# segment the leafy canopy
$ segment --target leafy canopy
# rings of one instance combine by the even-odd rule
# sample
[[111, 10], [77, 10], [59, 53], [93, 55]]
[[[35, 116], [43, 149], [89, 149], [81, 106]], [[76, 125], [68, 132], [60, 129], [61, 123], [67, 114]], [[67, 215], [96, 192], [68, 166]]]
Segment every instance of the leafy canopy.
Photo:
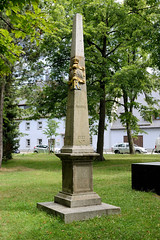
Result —
[[57, 128], [59, 128], [59, 123], [57, 122], [53, 119], [48, 119], [47, 122], [47, 126], [43, 132], [48, 138], [51, 138], [53, 135], [56, 136], [58, 135], [56, 131], [57, 131]]
[[23, 39], [27, 36], [31, 36], [30, 37], [31, 42], [36, 41], [37, 46], [41, 38], [42, 31], [46, 31], [52, 33], [50, 29], [49, 23], [46, 21], [48, 20], [47, 16], [38, 6], [38, 0], [28, 0], [20, 1], [16, 0], [14, 1], [4, 1], [0, 5], [0, 53], [1, 51], [0, 60], [0, 75], [1, 77], [10, 73], [10, 69], [19, 58], [22, 53], [23, 45], [18, 40]]

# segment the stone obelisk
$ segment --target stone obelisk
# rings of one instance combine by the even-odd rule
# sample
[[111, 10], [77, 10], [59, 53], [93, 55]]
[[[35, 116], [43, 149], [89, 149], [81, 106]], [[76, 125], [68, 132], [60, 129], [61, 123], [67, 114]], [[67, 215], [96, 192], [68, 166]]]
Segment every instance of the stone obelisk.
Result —
[[101, 198], [93, 190], [92, 162], [98, 154], [94, 153], [93, 149], [90, 144], [87, 97], [86, 82], [85, 60], [84, 55], [83, 28], [82, 21], [82, 17], [80, 14], [76, 14], [73, 21], [72, 41], [70, 66], [69, 70], [68, 93], [66, 124], [64, 145], [60, 154], [56, 154], [62, 160], [62, 189], [54, 198], [54, 202], [40, 203], [37, 204], [39, 208], [56, 215], [60, 215], [63, 220], [67, 223], [77, 220], [82, 220], [106, 214], [120, 213], [120, 208], [107, 204], [101, 202]]
[[64, 146], [61, 151], [63, 153], [93, 153], [93, 149], [90, 145], [89, 129], [88, 116], [88, 107], [87, 100], [86, 81], [85, 64], [84, 53], [83, 29], [82, 21], [82, 17], [80, 14], [76, 14], [74, 18], [73, 25], [72, 37], [71, 54], [69, 78], [68, 86], [69, 84], [68, 99], [67, 107], [66, 126]]
[[89, 128], [86, 83], [85, 65], [84, 52], [83, 29], [82, 20], [82, 15], [76, 14], [74, 18], [73, 25], [72, 37], [71, 56], [69, 72], [68, 91], [67, 113], [66, 120], [66, 124], [64, 146], [61, 150], [61, 154], [58, 154], [62, 161], [62, 190], [55, 198], [55, 202], [65, 205], [69, 207], [77, 207], [101, 204], [101, 199], [97, 194], [93, 192], [92, 173], [92, 161], [97, 155], [93, 150], [90, 144]]

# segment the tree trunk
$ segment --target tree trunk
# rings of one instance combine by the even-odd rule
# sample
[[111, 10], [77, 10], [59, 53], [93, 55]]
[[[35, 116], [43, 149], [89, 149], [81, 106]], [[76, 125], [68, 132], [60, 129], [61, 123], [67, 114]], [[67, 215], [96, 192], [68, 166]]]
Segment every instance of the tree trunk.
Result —
[[134, 149], [134, 145], [131, 131], [130, 126], [131, 125], [127, 123], [127, 132], [128, 140], [129, 144], [130, 154], [134, 154], [135, 153]]
[[103, 92], [103, 93], [100, 100], [100, 104], [99, 119], [98, 132], [97, 149], [97, 153], [99, 153], [100, 154], [98, 158], [97, 159], [98, 161], [102, 161], [105, 160], [103, 156], [103, 151], [104, 141], [104, 137], [105, 121], [105, 84], [106, 83], [102, 82], [100, 87]]
[[[134, 150], [133, 140], [131, 131], [130, 122], [130, 117], [126, 119], [126, 125], [128, 140], [130, 152], [130, 154], [134, 154], [135, 153]], [[127, 106], [128, 102], [128, 98], [127, 93], [126, 91], [123, 91], [123, 95], [124, 105], [125, 113], [129, 113], [127, 114], [132, 113], [128, 111], [128, 107]]]
[[0, 87], [0, 169], [2, 165], [3, 149], [3, 111], [4, 95], [4, 84], [2, 83]]

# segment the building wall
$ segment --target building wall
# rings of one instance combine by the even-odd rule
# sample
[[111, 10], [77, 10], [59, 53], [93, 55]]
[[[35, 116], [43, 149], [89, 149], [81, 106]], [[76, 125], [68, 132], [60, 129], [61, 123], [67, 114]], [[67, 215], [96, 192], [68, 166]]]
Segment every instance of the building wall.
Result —
[[[48, 145], [48, 139], [46, 135], [43, 132], [47, 126], [47, 119], [43, 118], [42, 118], [38, 120], [28, 120], [30, 121], [24, 120], [20, 121], [19, 128], [21, 134], [22, 132], [22, 137], [20, 137], [20, 143], [19, 141], [20, 146], [19, 148], [21, 152], [33, 152], [34, 148], [34, 146], [41, 144], [44, 145]], [[60, 120], [60, 121], [56, 119], [57, 122], [59, 122], [59, 128], [57, 128], [57, 129], [58, 136], [54, 137], [56, 136], [51, 137], [55, 139], [55, 148], [60, 149], [64, 144], [65, 123], [64, 119]]]
[[[48, 145], [48, 141], [47, 137], [43, 132], [43, 131], [47, 126], [47, 119], [43, 118], [44, 119], [26, 121], [26, 120], [21, 121], [19, 126], [20, 132], [24, 134], [25, 135], [20, 138], [20, 150], [21, 152], [25, 151], [29, 152], [33, 152], [34, 146], [38, 145], [39, 144], [38, 139], [42, 139], [42, 143], [40, 144]], [[145, 121], [137, 110], [136, 111], [135, 109], [134, 114], [139, 120], [139, 125], [142, 130], [146, 131], [146, 135], [145, 133], [139, 135], [143, 135], [143, 147], [147, 148], [148, 150], [152, 150], [155, 146], [155, 144], [156, 138], [160, 136], [160, 117], [156, 120], [154, 120], [154, 118], [152, 123]], [[108, 126], [104, 133], [104, 152], [106, 152], [111, 151], [111, 147], [115, 144], [124, 142], [124, 138], [127, 134], [121, 123], [119, 119], [109, 124], [106, 118], [106, 123]], [[59, 127], [56, 131], [60, 134], [56, 137], [52, 137], [55, 138], [55, 148], [60, 149], [63, 147], [64, 143], [65, 126], [65, 122], [64, 119], [60, 119], [62, 120], [55, 120], [59, 122]], [[91, 138], [92, 145], [94, 150], [96, 151], [97, 145], [97, 135], [92, 135]], [[122, 107], [118, 107], [120, 108], [116, 109], [117, 114], [122, 114], [120, 113], [124, 111]], [[140, 94], [138, 101], [144, 103], [144, 96]], [[160, 100], [160, 98], [159, 94], [155, 93], [154, 92], [153, 96]], [[38, 122], [42, 122], [42, 128], [38, 130]], [[30, 140], [30, 146], [27, 146], [27, 139]], [[27, 122], [29, 123], [30, 127], [27, 131]], [[24, 102], [21, 107], [24, 108]]]
[[[43, 132], [43, 131], [47, 126], [47, 119], [41, 119], [37, 120], [32, 120], [28, 121], [24, 120], [20, 122], [19, 128], [21, 133], [23, 133], [23, 135], [20, 139], [20, 148], [19, 148], [21, 152], [33, 152], [35, 146], [39, 144], [38, 140], [42, 138], [42, 143], [40, 144], [47, 145], [48, 145], [48, 141], [47, 137]], [[111, 148], [114, 144], [124, 142], [124, 138], [127, 134], [125, 130], [123, 129], [118, 129], [114, 128], [114, 129], [111, 128], [111, 124], [108, 124], [108, 127], [106, 131], [105, 129], [104, 136], [104, 152], [108, 152], [111, 151]], [[139, 134], [143, 136], [143, 147], [144, 147], [150, 151], [155, 147], [155, 142], [156, 138], [160, 136], [160, 128], [156, 127], [158, 128], [145, 128], [146, 134], [145, 133], [141, 134]], [[55, 138], [55, 147], [56, 149], [60, 149], [63, 147], [64, 143], [65, 126], [65, 122], [63, 118], [62, 120], [57, 120], [59, 123], [59, 127], [57, 130], [58, 136], [52, 138]], [[92, 137], [91, 135], [93, 149], [96, 151], [97, 145], [97, 135], [93, 135]], [[42, 122], [42, 129], [38, 129], [38, 122]], [[26, 125], [27, 127], [27, 123], [30, 123], [30, 127], [27, 131]], [[30, 146], [27, 146], [27, 139], [30, 140]], [[159, 127], [160, 125], [160, 120], [159, 122]]]
[[[151, 128], [145, 129], [147, 128], [143, 129], [146, 133], [139, 134], [143, 136], [143, 147], [147, 149], [148, 151], [152, 151], [152, 150], [155, 146], [155, 142], [158, 136], [159, 137], [160, 135], [160, 127], [158, 128]], [[111, 146], [112, 146], [117, 143], [123, 143], [124, 137], [125, 136], [127, 135], [126, 131], [121, 129], [115, 129], [111, 131]]]
[[[147, 129], [147, 132], [145, 128], [145, 130], [147, 133], [148, 134], [144, 134], [144, 138], [143, 143], [144, 141], [144, 147], [148, 149], [149, 150], [153, 149], [155, 147], [155, 143], [156, 139], [160, 136], [160, 127], [158, 128]], [[160, 124], [160, 121], [159, 122]]]
[[[48, 145], [48, 141], [47, 137], [43, 132], [43, 131], [47, 126], [47, 119], [43, 118], [42, 118], [38, 120], [28, 120], [30, 121], [24, 120], [20, 121], [19, 128], [21, 134], [22, 132], [22, 135], [19, 140], [20, 140], [19, 143], [20, 145], [19, 150], [22, 152], [33, 152], [35, 146], [40, 144], [44, 145]], [[58, 150], [62, 148], [64, 144], [65, 128], [65, 119], [55, 119], [58, 123], [59, 121], [59, 127], [57, 130], [58, 136], [53, 136], [53, 137], [55, 140], [55, 149], [59, 149]], [[95, 135], [93, 136], [91, 136], [91, 144], [93, 147], [96, 152], [97, 144], [97, 136]], [[40, 125], [43, 127], [39, 129], [38, 121], [39, 122], [43, 123]], [[41, 141], [43, 142], [39, 143], [39, 139], [43, 140]], [[28, 140], [30, 144], [30, 146], [28, 146]]]
[[[156, 138], [160, 136], [160, 116], [156, 119], [153, 118], [152, 123], [148, 122], [145, 120], [143, 118], [137, 110], [134, 110], [133, 113], [139, 120], [138, 124], [141, 130], [143, 130], [147, 133], [142, 133], [138, 134], [143, 136], [143, 147], [150, 151], [155, 147], [155, 144]], [[118, 119], [112, 123], [110, 130], [110, 139], [111, 139], [110, 143], [110, 147], [117, 143], [123, 143], [124, 141], [124, 136], [128, 135], [127, 134], [119, 119]], [[138, 98], [137, 102], [139, 102], [145, 105], [146, 105], [143, 94], [141, 94]], [[118, 115], [119, 115], [124, 112], [124, 108], [121, 106], [116, 110]], [[153, 92], [152, 95], [155, 99], [160, 100], [160, 96], [159, 93]], [[159, 106], [154, 106], [157, 107]]]

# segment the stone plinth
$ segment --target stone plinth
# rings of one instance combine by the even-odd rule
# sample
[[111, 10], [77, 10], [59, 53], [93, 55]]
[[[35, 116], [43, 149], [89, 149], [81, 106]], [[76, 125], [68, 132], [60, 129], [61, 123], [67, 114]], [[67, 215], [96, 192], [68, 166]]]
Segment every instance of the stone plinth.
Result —
[[132, 164], [132, 188], [136, 190], [143, 191], [151, 191], [157, 193], [159, 196], [160, 194], [160, 162], [149, 162], [147, 163], [136, 163]]
[[81, 207], [69, 208], [65, 206], [52, 202], [46, 202], [42, 203], [37, 203], [37, 207], [42, 210], [43, 210], [52, 215], [56, 216], [60, 216], [62, 220], [66, 223], [70, 223], [74, 221], [78, 221], [90, 219], [99, 216], [108, 215], [119, 214], [120, 212], [120, 208], [118, 207], [103, 203], [99, 205], [89, 206], [85, 207]]

